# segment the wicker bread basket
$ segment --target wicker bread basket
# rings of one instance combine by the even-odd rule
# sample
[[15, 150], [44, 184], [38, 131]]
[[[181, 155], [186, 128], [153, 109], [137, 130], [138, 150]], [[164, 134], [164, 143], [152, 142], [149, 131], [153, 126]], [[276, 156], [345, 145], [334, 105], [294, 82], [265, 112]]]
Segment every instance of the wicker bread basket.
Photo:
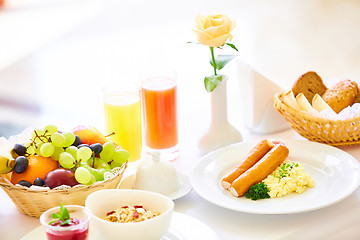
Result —
[[53, 207], [61, 205], [61, 203], [68, 204], [80, 205], [84, 206], [87, 196], [92, 192], [103, 189], [112, 189], [117, 188], [122, 178], [124, 172], [127, 167], [127, 161], [112, 178], [97, 182], [89, 186], [81, 185], [69, 188], [59, 189], [41, 190], [39, 189], [33, 190], [22, 186], [10, 184], [11, 173], [0, 175], [0, 185], [12, 200], [18, 209], [23, 213], [32, 217], [39, 218], [43, 212]]
[[302, 136], [308, 139], [308, 140], [327, 144], [335, 146], [359, 144], [360, 142], [360, 117], [350, 119], [342, 120], [332, 120], [314, 116], [302, 111], [298, 111], [288, 105], [283, 101], [282, 102], [284, 93], [276, 93], [274, 97], [273, 102], [274, 108], [282, 114], [282, 115], [291, 126], [297, 132]]

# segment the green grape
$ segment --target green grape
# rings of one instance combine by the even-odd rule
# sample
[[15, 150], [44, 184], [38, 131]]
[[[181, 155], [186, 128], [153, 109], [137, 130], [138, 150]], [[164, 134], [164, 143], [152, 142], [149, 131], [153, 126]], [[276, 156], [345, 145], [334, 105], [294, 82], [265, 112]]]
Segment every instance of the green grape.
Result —
[[91, 177], [90, 181], [85, 185], [90, 185], [94, 183], [95, 181], [96, 183], [96, 179], [94, 175], [92, 174], [91, 173]]
[[35, 149], [34, 145], [30, 145], [27, 147], [27, 151], [26, 149], [27, 154], [32, 155], [36, 154], [35, 153]]
[[63, 134], [56, 132], [51, 135], [51, 140], [53, 144], [57, 147], [65, 147], [65, 138]]
[[109, 165], [111, 168], [112, 169], [116, 167], [120, 167], [124, 164], [123, 163], [115, 160], [112, 160], [109, 164]]
[[71, 146], [74, 143], [75, 139], [75, 135], [71, 132], [65, 132], [67, 133], [63, 133], [63, 134], [65, 138], [65, 144], [64, 148], [65, 147]]
[[36, 144], [35, 147], [35, 152], [37, 155], [41, 155], [40, 151], [41, 147], [44, 143], [42, 142], [40, 142]]
[[27, 142], [25, 143], [24, 144], [25, 148], [26, 146], [26, 154], [31, 155], [35, 154], [35, 151], [34, 146], [32, 142]]
[[74, 146], [70, 146], [66, 148], [66, 152], [70, 153], [73, 157], [73, 158], [77, 160], [78, 158], [77, 159], [77, 154], [78, 148]]
[[54, 133], [58, 132], [58, 128], [54, 125], [49, 125], [45, 126], [44, 130], [44, 134], [46, 131], [46, 135], [49, 135], [50, 136]]
[[80, 183], [85, 185], [89, 183], [91, 181], [92, 175], [89, 171], [89, 170], [85, 168], [80, 166], [75, 171], [75, 177], [76, 181]]
[[59, 163], [60, 163], [62, 167], [69, 169], [73, 168], [75, 165], [75, 160], [70, 153], [64, 152], [59, 155]]
[[124, 149], [120, 149], [115, 151], [113, 156], [113, 160], [124, 163], [125, 162], [127, 161], [129, 157], [129, 153], [128, 151]]
[[86, 161], [91, 158], [92, 154], [92, 150], [88, 147], [82, 147], [78, 149], [77, 154], [77, 160], [82, 161]]
[[105, 144], [104, 142], [103, 149], [100, 154], [100, 158], [105, 161], [108, 162], [110, 162], [112, 159], [115, 152], [115, 145], [111, 142], [106, 142]]
[[110, 167], [113, 168], [117, 167], [121, 167], [123, 163], [127, 161], [129, 157], [129, 152], [124, 149], [119, 149], [121, 150], [117, 150], [114, 152], [113, 159], [110, 164]]
[[51, 155], [51, 158], [54, 160], [59, 161], [59, 158], [60, 154], [64, 152], [65, 151], [64, 148], [60, 147], [55, 147], [54, 153]]
[[49, 157], [53, 154], [55, 150], [55, 146], [51, 142], [47, 142], [47, 143], [42, 144], [40, 148], [40, 155], [45, 157]]

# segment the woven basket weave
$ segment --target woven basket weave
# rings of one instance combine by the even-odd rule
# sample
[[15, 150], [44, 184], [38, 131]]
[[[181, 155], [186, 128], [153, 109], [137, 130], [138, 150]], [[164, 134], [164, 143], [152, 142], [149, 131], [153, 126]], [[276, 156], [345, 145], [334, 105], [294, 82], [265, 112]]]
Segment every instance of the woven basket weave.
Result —
[[23, 186], [14, 185], [9, 182], [11, 174], [12, 173], [0, 175], [0, 185], [12, 200], [18, 209], [23, 213], [32, 217], [39, 218], [43, 212], [53, 207], [61, 205], [61, 203], [67, 204], [80, 205], [85, 206], [85, 201], [88, 195], [95, 191], [103, 189], [112, 189], [117, 188], [122, 178], [124, 172], [127, 167], [127, 161], [116, 174], [116, 175], [103, 181], [100, 181], [88, 186], [83, 185], [75, 187], [62, 189], [55, 189], [35, 191]]
[[360, 117], [350, 119], [342, 120], [332, 120], [314, 116], [302, 111], [298, 111], [288, 105], [282, 101], [284, 93], [277, 93], [274, 97], [273, 102], [274, 108], [282, 114], [282, 115], [291, 126], [297, 132], [302, 136], [308, 139], [308, 140], [327, 144], [335, 146], [359, 144], [360, 142]]

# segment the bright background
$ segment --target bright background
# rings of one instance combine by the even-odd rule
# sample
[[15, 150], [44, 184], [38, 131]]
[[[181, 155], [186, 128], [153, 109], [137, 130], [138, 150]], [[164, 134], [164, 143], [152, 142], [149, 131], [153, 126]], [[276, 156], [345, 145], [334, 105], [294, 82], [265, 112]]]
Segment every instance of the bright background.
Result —
[[[106, 82], [123, 81], [139, 81], [139, 73], [142, 69], [154, 66], [168, 66], [177, 71], [179, 91], [179, 116], [190, 116], [202, 109], [208, 109], [209, 100], [203, 86], [203, 76], [213, 74], [208, 60], [210, 53], [207, 47], [186, 42], [196, 40], [193, 31], [195, 15], [218, 12], [227, 14], [236, 21], [237, 25], [233, 33], [233, 42], [239, 50], [238, 59], [232, 62], [220, 72], [230, 76], [228, 91], [232, 101], [238, 101], [240, 80], [237, 65], [239, 60], [246, 62], [285, 89], [289, 89], [298, 76], [309, 70], [315, 70], [324, 78], [360, 78], [360, 33], [358, 29], [360, 21], [360, 5], [359, 1], [323, 0], [266, 1], [262, 0], [249, 1], [241, 0], [202, 1], [192, 0], [158, 0], [152, 1], [138, 0], [130, 1], [106, 0], [8, 0], [0, 13], [0, 134], [5, 136], [17, 133], [27, 126], [42, 125], [50, 122], [57, 124], [63, 129], [71, 128], [78, 124], [92, 124], [103, 130], [104, 126], [101, 88]], [[241, 108], [229, 109], [229, 117], [231, 121], [233, 111], [241, 111]], [[225, 49], [222, 53], [235, 53]], [[241, 127], [240, 123], [234, 122]]]

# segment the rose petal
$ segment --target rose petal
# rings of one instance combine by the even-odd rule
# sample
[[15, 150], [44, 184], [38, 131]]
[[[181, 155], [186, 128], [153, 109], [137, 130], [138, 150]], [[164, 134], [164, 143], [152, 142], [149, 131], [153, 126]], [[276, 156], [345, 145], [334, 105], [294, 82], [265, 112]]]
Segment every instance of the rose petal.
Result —
[[209, 34], [214, 38], [214, 37], [218, 37], [220, 36], [229, 34], [229, 32], [228, 32], [226, 27], [224, 26], [218, 26], [214, 27], [211, 27], [204, 30], [205, 32]]

